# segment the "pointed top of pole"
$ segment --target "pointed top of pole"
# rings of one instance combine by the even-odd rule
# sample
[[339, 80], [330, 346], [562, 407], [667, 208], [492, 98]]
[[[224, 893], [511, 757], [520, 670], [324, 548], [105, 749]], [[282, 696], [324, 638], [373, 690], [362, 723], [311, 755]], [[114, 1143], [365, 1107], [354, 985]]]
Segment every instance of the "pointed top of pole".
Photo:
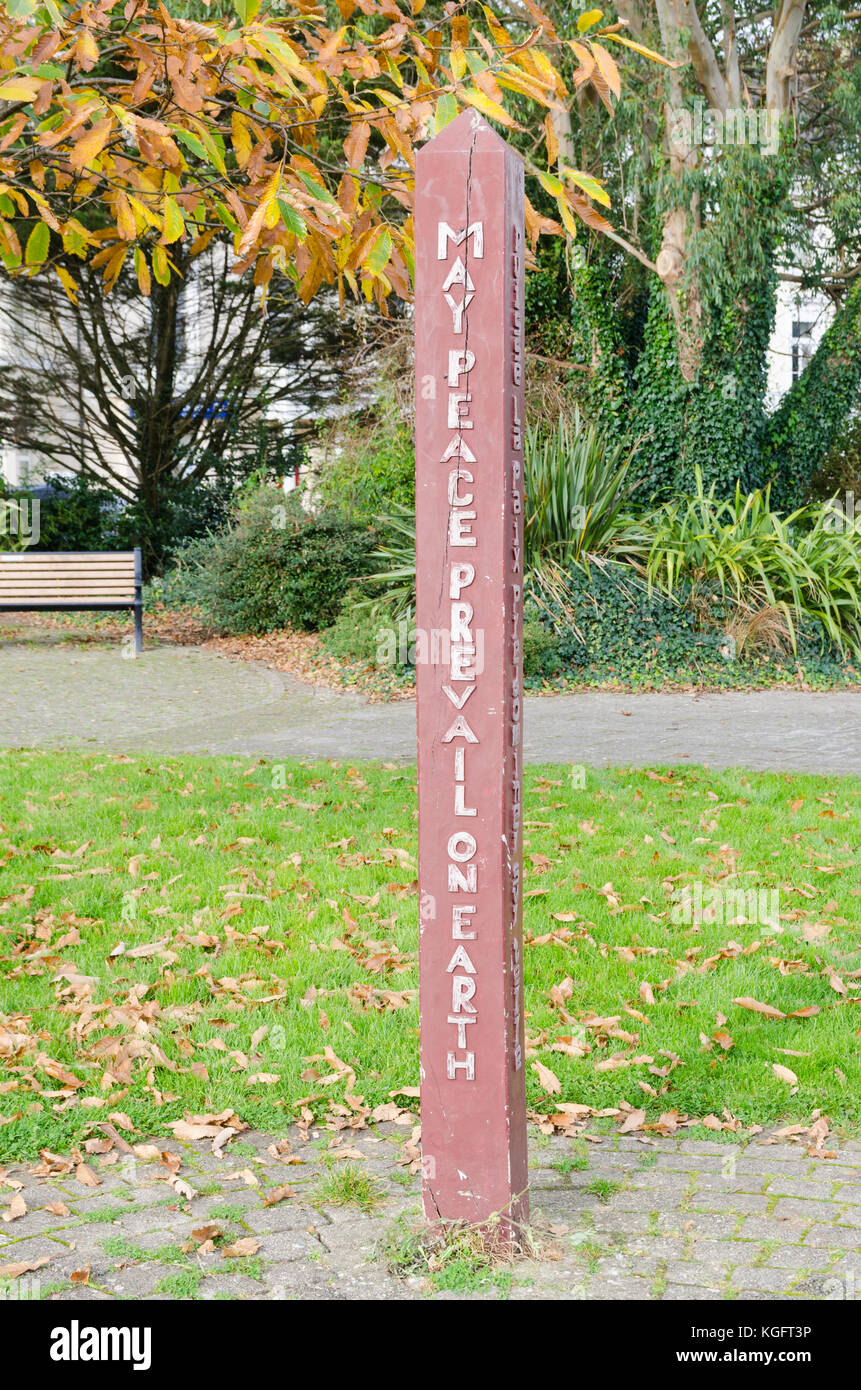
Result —
[[422, 146], [416, 155], [419, 160], [427, 151], [449, 154], [473, 152], [477, 153], [508, 152], [519, 158], [516, 151], [495, 131], [478, 111], [472, 108], [467, 108]]

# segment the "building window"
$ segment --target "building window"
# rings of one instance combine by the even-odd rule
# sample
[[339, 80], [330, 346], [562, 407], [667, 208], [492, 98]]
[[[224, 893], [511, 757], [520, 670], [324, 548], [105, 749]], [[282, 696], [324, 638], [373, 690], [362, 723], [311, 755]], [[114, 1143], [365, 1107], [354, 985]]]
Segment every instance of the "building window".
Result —
[[814, 324], [800, 320], [795, 320], [792, 325], [792, 349], [791, 353], [792, 365], [792, 382], [796, 383], [805, 369], [813, 354], [812, 332]]

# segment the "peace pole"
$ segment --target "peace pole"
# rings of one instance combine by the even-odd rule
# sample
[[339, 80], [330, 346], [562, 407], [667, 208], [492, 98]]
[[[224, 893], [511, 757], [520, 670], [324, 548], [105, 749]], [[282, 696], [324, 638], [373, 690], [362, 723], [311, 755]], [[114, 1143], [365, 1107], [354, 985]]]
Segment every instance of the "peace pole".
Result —
[[498, 1212], [509, 1228], [528, 1216], [524, 1063], [522, 896], [523, 319], [524, 233], [523, 165], [478, 113], [466, 110], [417, 153], [415, 216], [417, 655], [422, 1151], [424, 1210], [429, 1219], [484, 1221]]

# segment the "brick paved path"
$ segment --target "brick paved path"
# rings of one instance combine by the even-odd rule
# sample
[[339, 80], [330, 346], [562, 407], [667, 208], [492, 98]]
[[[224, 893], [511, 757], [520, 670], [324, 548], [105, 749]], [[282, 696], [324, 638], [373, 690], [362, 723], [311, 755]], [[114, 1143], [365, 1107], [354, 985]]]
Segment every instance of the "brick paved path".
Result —
[[[158, 1158], [127, 1155], [110, 1167], [88, 1160], [101, 1180], [99, 1187], [85, 1187], [72, 1172], [33, 1176], [34, 1165], [9, 1165], [0, 1181], [0, 1208], [7, 1209], [19, 1181], [28, 1214], [0, 1224], [0, 1280], [9, 1279], [9, 1266], [48, 1261], [13, 1283], [19, 1294], [55, 1299], [246, 1298], [385, 1299], [495, 1297], [604, 1300], [857, 1299], [861, 1290], [861, 1142], [834, 1143], [835, 1159], [815, 1158], [791, 1143], [732, 1145], [672, 1139], [644, 1142], [633, 1137], [611, 1137], [589, 1147], [587, 1168], [573, 1167], [581, 1148], [565, 1138], [535, 1135], [530, 1141], [533, 1219], [544, 1237], [544, 1256], [502, 1267], [492, 1286], [441, 1291], [424, 1278], [397, 1279], [377, 1255], [378, 1245], [400, 1216], [418, 1222], [418, 1178], [398, 1162], [410, 1132], [389, 1124], [349, 1134], [343, 1159], [326, 1131], [289, 1132], [290, 1148], [277, 1158], [272, 1136], [247, 1132], [217, 1157], [207, 1144], [157, 1140], [158, 1147], [180, 1157], [181, 1191], [168, 1184], [169, 1170]], [[329, 1174], [349, 1165], [372, 1179], [380, 1201], [372, 1213], [327, 1203], [318, 1190]], [[274, 1205], [264, 1206], [264, 1194], [285, 1183], [295, 1193]]]

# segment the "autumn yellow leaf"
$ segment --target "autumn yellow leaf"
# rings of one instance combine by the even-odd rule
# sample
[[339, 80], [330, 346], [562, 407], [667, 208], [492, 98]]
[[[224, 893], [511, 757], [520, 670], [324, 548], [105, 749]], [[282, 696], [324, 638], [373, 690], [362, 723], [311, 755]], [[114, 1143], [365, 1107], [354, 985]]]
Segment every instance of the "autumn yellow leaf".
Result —
[[84, 168], [94, 160], [104, 148], [114, 128], [115, 124], [113, 117], [108, 116], [99, 121], [84, 133], [75, 143], [69, 156], [69, 162], [72, 167], [79, 170]]

